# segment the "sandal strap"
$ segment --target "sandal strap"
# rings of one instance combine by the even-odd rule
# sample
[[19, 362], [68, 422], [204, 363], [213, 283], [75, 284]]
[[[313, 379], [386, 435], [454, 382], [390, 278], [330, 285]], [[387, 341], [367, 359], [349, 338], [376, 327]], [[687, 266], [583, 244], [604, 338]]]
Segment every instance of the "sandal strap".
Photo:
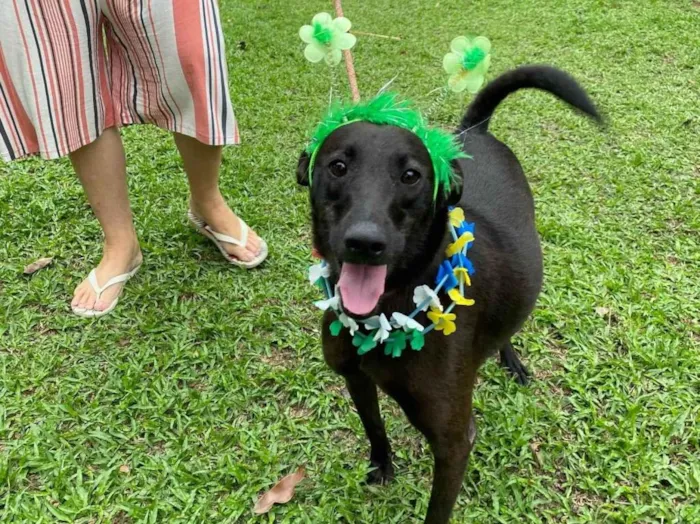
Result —
[[203, 227], [215, 238], [221, 242], [227, 243], [241, 247], [246, 247], [249, 233], [249, 228], [245, 222], [238, 216], [239, 224], [241, 232], [241, 238], [237, 239], [227, 235], [214, 231], [210, 226], [206, 225]]
[[88, 276], [88, 281], [91, 286], [95, 292], [98, 300], [100, 299], [102, 293], [110, 287], [114, 285], [122, 283], [128, 281], [133, 275], [137, 268], [131, 271], [114, 277], [110, 279], [101, 287], [99, 286], [96, 275], [96, 271], [97, 270], [93, 269]]

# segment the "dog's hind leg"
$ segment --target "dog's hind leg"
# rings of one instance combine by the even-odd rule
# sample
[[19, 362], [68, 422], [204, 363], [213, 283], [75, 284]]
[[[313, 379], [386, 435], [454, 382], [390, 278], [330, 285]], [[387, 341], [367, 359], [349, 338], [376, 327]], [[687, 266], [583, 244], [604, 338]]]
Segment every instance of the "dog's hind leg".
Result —
[[387, 437], [385, 427], [380, 413], [376, 385], [367, 375], [359, 371], [344, 376], [348, 390], [354, 402], [371, 445], [370, 460], [373, 469], [368, 475], [367, 481], [371, 484], [383, 484], [392, 480], [394, 475], [390, 444]]
[[511, 342], [509, 342], [499, 351], [499, 359], [500, 365], [511, 373], [519, 384], [523, 385], [527, 385], [529, 381], [530, 373], [521, 360], [519, 356], [513, 347]]

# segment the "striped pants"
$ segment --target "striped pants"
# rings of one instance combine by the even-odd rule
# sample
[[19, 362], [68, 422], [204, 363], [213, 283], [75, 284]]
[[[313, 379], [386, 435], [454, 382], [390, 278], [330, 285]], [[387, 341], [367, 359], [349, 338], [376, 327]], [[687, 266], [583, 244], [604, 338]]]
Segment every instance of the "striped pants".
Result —
[[58, 158], [92, 142], [108, 127], [150, 122], [167, 130], [191, 136], [210, 146], [239, 143], [238, 130], [229, 95], [224, 44], [216, 0], [1, 0], [0, 19], [0, 156], [7, 161], [38, 153], [45, 158]]

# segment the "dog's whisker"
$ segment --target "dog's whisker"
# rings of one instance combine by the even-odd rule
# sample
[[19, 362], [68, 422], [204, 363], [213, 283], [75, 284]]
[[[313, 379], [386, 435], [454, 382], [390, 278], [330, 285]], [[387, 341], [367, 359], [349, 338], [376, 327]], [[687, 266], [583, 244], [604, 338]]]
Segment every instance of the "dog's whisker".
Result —
[[426, 98], [428, 96], [434, 95], [433, 94], [442, 90], [444, 88], [440, 87], [432, 90], [426, 94]]
[[377, 95], [379, 95], [383, 93], [392, 85], [394, 81], [398, 78], [399, 74], [397, 73], [396, 75], [383, 86], [378, 91]]
[[457, 138], [462, 138], [465, 134], [474, 129], [478, 127], [488, 121], [491, 117], [489, 116], [483, 120], [463, 130], [457, 134]]

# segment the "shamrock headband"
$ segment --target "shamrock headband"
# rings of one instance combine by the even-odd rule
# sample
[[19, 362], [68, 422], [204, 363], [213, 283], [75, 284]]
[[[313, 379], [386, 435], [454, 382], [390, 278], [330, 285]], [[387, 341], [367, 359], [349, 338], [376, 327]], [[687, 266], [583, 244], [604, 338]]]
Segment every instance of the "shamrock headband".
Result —
[[[462, 150], [453, 134], [427, 126], [423, 117], [409, 101], [401, 100], [394, 94], [382, 93], [367, 102], [335, 104], [318, 125], [306, 150], [310, 157], [308, 172], [310, 185], [317, 155], [324, 141], [336, 130], [351, 123], [363, 121], [378, 125], [391, 125], [405, 129], [413, 133], [422, 141], [430, 156], [434, 173], [434, 201], [441, 187], [445, 194], [450, 193], [454, 180], [452, 162], [460, 158], [470, 158]], [[299, 32], [300, 39], [307, 45], [304, 54], [311, 63], [324, 61], [331, 66], [338, 65], [344, 53], [354, 99], [359, 100], [350, 50], [356, 44], [356, 37], [349, 33], [352, 23], [339, 12], [339, 17], [334, 19], [328, 13], [320, 13], [315, 16], [311, 25], [304, 25]], [[459, 37], [451, 41], [450, 52], [443, 58], [443, 68], [451, 76], [442, 94], [443, 98], [448, 90], [456, 92], [468, 91], [474, 94], [480, 89], [489, 66], [491, 43], [484, 37], [469, 38]]]
[[336, 130], [346, 125], [356, 122], [367, 122], [378, 125], [391, 125], [410, 131], [420, 139], [430, 155], [434, 173], [434, 192], [433, 199], [437, 198], [439, 187], [447, 195], [451, 189], [454, 181], [453, 161], [462, 158], [468, 158], [458, 144], [454, 135], [441, 129], [428, 127], [419, 111], [413, 108], [409, 101], [399, 100], [397, 95], [392, 93], [382, 93], [367, 102], [338, 104], [332, 107], [317, 127], [306, 151], [310, 155], [309, 170], [309, 180], [312, 184], [312, 175], [317, 154], [325, 140]]

